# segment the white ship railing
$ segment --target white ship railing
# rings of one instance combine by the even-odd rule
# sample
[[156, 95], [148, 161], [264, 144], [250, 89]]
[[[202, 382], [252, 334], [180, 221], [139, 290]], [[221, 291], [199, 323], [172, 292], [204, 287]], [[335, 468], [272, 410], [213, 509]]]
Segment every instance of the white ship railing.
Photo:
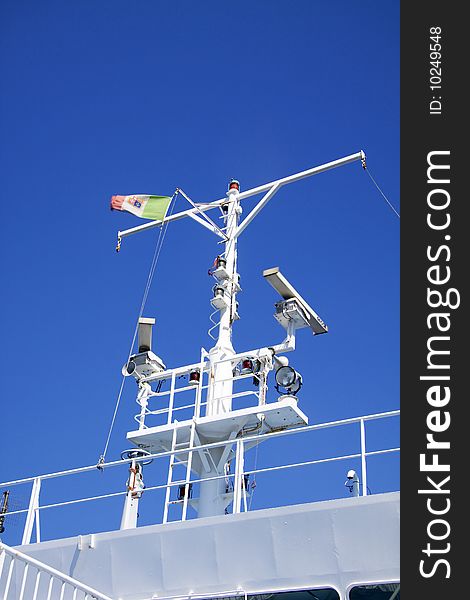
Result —
[[[203, 398], [211, 387], [210, 383], [204, 384], [204, 376], [208, 377], [211, 369], [211, 364], [205, 360], [208, 354], [203, 348], [201, 354], [201, 362], [161, 372], [150, 377], [141, 379], [145, 382], [151, 383], [162, 382], [169, 382], [169, 389], [162, 391], [149, 391], [147, 399], [164, 400], [167, 405], [152, 410], [145, 405], [141, 407], [138, 395], [139, 412], [133, 417], [141, 429], [149, 427], [144, 421], [149, 417], [163, 415], [167, 416], [166, 420], [167, 424], [173, 423], [179, 411], [194, 409], [193, 413], [195, 417], [201, 416], [201, 408], [208, 404]], [[258, 405], [264, 405], [267, 393], [267, 386], [266, 377], [259, 377], [258, 390], [245, 390], [217, 398], [220, 401], [228, 399], [235, 400], [248, 397], [254, 397]], [[259, 351], [240, 353], [232, 357], [217, 361], [216, 365], [231, 361], [234, 370], [243, 359], [249, 358], [253, 359], [259, 355]], [[253, 379], [256, 373], [245, 374], [241, 373], [235, 373], [227, 379], [220, 379], [219, 383], [230, 381], [236, 384], [245, 380]], [[201, 379], [195, 384], [188, 384], [178, 387], [177, 380], [188, 377], [192, 371], [198, 371]], [[184, 393], [190, 393], [194, 393], [194, 400], [186, 404], [179, 406], [175, 404], [176, 399]]]
[[[400, 447], [391, 447], [378, 450], [368, 451], [366, 445], [366, 423], [399, 416], [400, 410], [386, 412], [328, 422], [290, 429], [246, 436], [242, 438], [221, 441], [192, 447], [191, 451], [196, 452], [224, 446], [235, 446], [235, 473], [227, 475], [220, 475], [202, 479], [191, 479], [189, 483], [194, 484], [204, 481], [229, 478], [233, 483], [234, 494], [232, 512], [237, 513], [247, 509], [245, 482], [245, 476], [285, 470], [308, 466], [347, 460], [360, 459], [360, 474], [361, 496], [368, 496], [367, 458], [375, 456], [400, 452]], [[304, 435], [311, 432], [356, 424], [360, 427], [360, 447], [358, 452], [260, 468], [243, 470], [244, 445], [277, 439], [282, 437]], [[22, 545], [31, 543], [33, 530], [35, 525], [36, 542], [41, 541], [40, 526], [40, 511], [126, 495], [127, 491], [121, 491], [47, 504], [40, 505], [40, 492], [42, 483], [47, 480], [96, 471], [97, 465], [92, 465], [1, 483], [0, 488], [10, 488], [23, 484], [33, 484], [28, 509], [11, 510], [4, 516], [8, 519], [12, 515], [27, 514], [22, 539]], [[188, 454], [188, 448], [182, 448], [146, 455], [142, 460], [169, 458], [171, 455]], [[101, 464], [99, 468], [108, 469], [129, 464], [133, 459], [124, 459]], [[145, 492], [157, 490], [165, 490], [169, 487], [178, 486], [180, 482], [173, 482], [159, 485], [145, 487]]]
[[[58, 597], [62, 599], [67, 591], [72, 594], [73, 600], [113, 600], [108, 596], [103, 594], [91, 587], [46, 564], [0, 542], [0, 593], [3, 600], [47, 600]], [[21, 568], [17, 563], [22, 563], [23, 567], [15, 591], [12, 586], [13, 575], [16, 569]], [[38, 594], [43, 577], [48, 577], [40, 596]]]

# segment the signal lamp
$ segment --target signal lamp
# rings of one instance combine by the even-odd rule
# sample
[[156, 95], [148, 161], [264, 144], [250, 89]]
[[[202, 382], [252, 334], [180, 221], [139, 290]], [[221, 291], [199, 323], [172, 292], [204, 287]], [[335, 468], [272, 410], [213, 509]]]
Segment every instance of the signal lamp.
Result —
[[218, 256], [216, 260], [216, 267], [218, 268], [222, 267], [225, 268], [227, 263], [226, 259], [220, 256]]
[[229, 183], [228, 190], [235, 189], [238, 191], [240, 190], [240, 185], [239, 181], [235, 179], [231, 179]]
[[243, 359], [241, 365], [241, 369], [240, 374], [244, 375], [252, 373], [254, 374], [259, 372], [261, 365], [259, 360], [257, 359], [251, 360], [253, 359]]
[[199, 384], [200, 378], [200, 371], [198, 370], [194, 370], [189, 373], [189, 384], [191, 385], [195, 385]]

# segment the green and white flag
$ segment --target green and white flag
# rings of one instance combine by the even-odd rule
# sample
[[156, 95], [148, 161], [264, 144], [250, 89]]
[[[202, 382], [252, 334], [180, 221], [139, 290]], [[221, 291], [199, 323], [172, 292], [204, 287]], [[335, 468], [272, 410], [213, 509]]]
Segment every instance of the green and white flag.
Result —
[[163, 220], [166, 214], [172, 197], [166, 196], [142, 195], [129, 195], [127, 196], [117, 195], [112, 196], [110, 206], [112, 210], [119, 210], [129, 212], [141, 218], [153, 220]]

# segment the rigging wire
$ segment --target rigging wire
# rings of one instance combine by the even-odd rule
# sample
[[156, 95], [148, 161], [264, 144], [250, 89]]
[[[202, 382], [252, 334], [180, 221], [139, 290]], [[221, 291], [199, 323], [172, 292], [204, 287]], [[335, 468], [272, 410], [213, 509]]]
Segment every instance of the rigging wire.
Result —
[[[135, 327], [126, 362], [130, 359], [137, 335], [139, 323], [139, 320], [142, 316], [151, 286], [158, 261], [165, 237], [169, 222], [164, 220], [159, 232], [150, 268]], [[122, 395], [126, 377], [123, 375], [113, 414], [110, 426], [103, 451], [99, 458], [97, 465], [97, 469], [102, 469], [102, 465], [104, 464], [110, 440], [114, 426]], [[176, 189], [170, 202], [168, 217], [172, 214], [178, 192]]]
[[385, 194], [379, 186], [374, 178], [370, 172], [369, 168], [366, 165], [364, 161], [363, 163], [363, 167], [366, 172], [373, 183], [388, 205], [400, 220], [400, 215], [393, 205], [388, 199]]
[[[250, 511], [256, 487], [257, 487], [256, 477], [256, 473], [257, 472], [253, 473], [253, 479], [250, 485], [251, 489], [251, 494], [249, 500], [248, 507], [248, 511]], [[258, 442], [256, 446], [255, 452], [254, 465], [254, 469], [252, 470], [256, 471], [257, 470], [258, 460], [258, 452], [260, 443]], [[258, 432], [258, 436], [261, 435], [262, 427], [261, 427]]]

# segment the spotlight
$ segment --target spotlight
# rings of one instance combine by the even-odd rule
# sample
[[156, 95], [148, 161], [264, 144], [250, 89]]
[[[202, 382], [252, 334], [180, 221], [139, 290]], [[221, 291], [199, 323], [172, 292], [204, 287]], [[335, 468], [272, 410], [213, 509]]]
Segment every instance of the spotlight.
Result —
[[301, 375], [297, 372], [290, 366], [281, 366], [276, 372], [275, 376], [276, 384], [276, 388], [279, 393], [279, 387], [286, 389], [289, 393], [293, 394], [297, 393], [300, 389], [302, 385], [302, 379]]

